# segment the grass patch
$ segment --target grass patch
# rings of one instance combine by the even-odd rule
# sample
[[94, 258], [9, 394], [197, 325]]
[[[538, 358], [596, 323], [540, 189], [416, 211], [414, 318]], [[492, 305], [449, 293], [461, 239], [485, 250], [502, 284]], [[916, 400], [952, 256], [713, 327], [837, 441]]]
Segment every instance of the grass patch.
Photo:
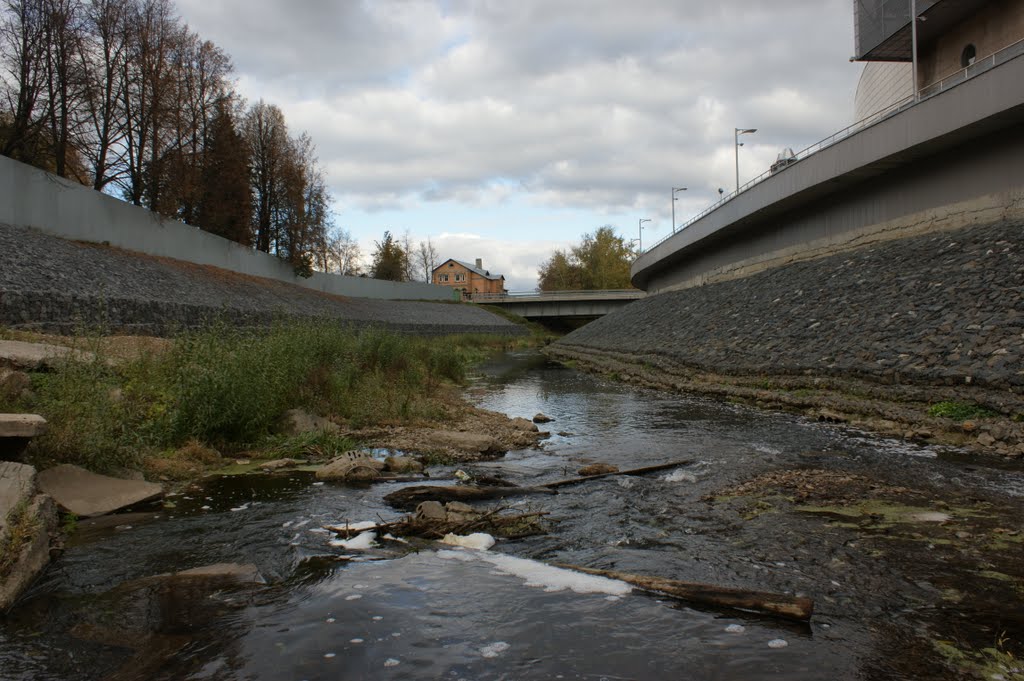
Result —
[[928, 409], [928, 414], [933, 417], [949, 418], [954, 420], [961, 421], [976, 418], [982, 418], [998, 416], [996, 412], [975, 404], [951, 401], [944, 401], [931, 405]]
[[15, 506], [8, 514], [6, 532], [0, 542], [0, 578], [6, 577], [14, 567], [25, 545], [31, 541], [38, 525], [38, 519], [29, 512], [30, 500], [25, 498]]
[[[152, 472], [179, 479], [193, 469], [209, 465], [196, 451], [209, 447], [232, 453], [266, 443], [288, 409], [301, 408], [357, 427], [437, 421], [446, 418], [449, 386], [465, 382], [467, 366], [504, 347], [509, 339], [481, 335], [426, 338], [396, 334], [375, 327], [353, 332], [334, 323], [281, 323], [268, 330], [247, 330], [221, 325], [180, 335], [169, 348], [110, 363], [100, 351], [91, 361], [64, 361], [55, 371], [33, 374], [31, 397], [7, 406], [11, 411], [41, 413], [49, 422], [48, 432], [33, 442], [29, 454], [36, 464], [73, 463], [100, 471], [138, 465], [144, 458]], [[269, 439], [270, 447], [282, 457], [317, 447], [330, 452], [354, 443], [334, 441], [326, 435], [306, 440]], [[85, 350], [101, 347], [99, 337], [85, 337], [79, 345]]]

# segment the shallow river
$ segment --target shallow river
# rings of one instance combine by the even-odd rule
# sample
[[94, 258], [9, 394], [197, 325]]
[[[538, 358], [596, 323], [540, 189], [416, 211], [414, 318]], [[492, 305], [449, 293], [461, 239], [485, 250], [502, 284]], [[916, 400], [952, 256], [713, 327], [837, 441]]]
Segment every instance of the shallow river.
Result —
[[[438, 548], [409, 553], [392, 546], [360, 551], [331, 546], [322, 524], [398, 518], [382, 499], [396, 484], [367, 487], [316, 484], [308, 472], [217, 478], [172, 499], [175, 507], [125, 516], [103, 527], [86, 524], [17, 609], [0, 622], [0, 679], [52, 680], [105, 679], [848, 679], [951, 678], [932, 641], [955, 638], [966, 646], [990, 645], [997, 635], [1021, 636], [1021, 582], [979, 579], [979, 558], [930, 537], [888, 543], [808, 513], [743, 514], [703, 498], [766, 471], [806, 467], [881, 475], [887, 481], [1001, 509], [997, 524], [1019, 523], [1024, 481], [1020, 468], [977, 464], [954, 453], [869, 436], [804, 419], [706, 400], [642, 391], [576, 372], [523, 352], [491, 361], [469, 390], [478, 405], [515, 416], [550, 415], [552, 435], [539, 450], [512, 452], [500, 460], [461, 467], [524, 485], [572, 476], [584, 463], [605, 462], [629, 468], [687, 459], [685, 467], [640, 477], [612, 477], [562, 489], [557, 496], [528, 497], [514, 505], [548, 513], [550, 534], [499, 543], [489, 552]], [[812, 596], [818, 609], [809, 626], [736, 612], [700, 609], [611, 585], [544, 573], [542, 563], [564, 563]], [[148, 576], [226, 562], [255, 564], [266, 583], [255, 588], [233, 588], [204, 581], [139, 580]], [[434, 468], [432, 478], [449, 478], [454, 468]]]

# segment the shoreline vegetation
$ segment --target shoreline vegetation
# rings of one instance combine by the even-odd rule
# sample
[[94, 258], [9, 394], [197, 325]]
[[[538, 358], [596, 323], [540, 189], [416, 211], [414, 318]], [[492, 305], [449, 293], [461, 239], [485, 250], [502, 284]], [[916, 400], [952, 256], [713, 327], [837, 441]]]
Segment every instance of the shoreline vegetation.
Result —
[[[516, 338], [475, 334], [428, 337], [401, 334], [375, 327], [356, 330], [326, 321], [280, 322], [265, 330], [241, 329], [220, 323], [171, 338], [109, 336], [95, 330], [64, 337], [0, 329], [0, 338], [70, 346], [75, 352], [48, 368], [20, 374], [20, 380], [10, 380], [11, 372], [0, 385], [0, 412], [41, 414], [48, 421], [47, 432], [33, 441], [23, 458], [38, 469], [69, 462], [96, 472], [124, 476], [140, 470], [154, 482], [186, 481], [232, 464], [235, 460], [291, 457], [326, 458], [356, 447], [385, 446], [392, 439], [409, 441], [421, 429], [473, 427], [501, 433], [508, 417], [473, 408], [460, 397], [470, 367], [494, 352], [544, 343], [540, 333]], [[313, 416], [314, 427], [296, 428], [289, 415], [296, 412]]]

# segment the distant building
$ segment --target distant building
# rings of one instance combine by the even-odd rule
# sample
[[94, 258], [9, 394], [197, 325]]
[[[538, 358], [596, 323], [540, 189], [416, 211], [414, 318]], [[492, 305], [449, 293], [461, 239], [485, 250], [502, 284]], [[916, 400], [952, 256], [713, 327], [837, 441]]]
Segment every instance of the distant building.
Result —
[[432, 277], [432, 284], [443, 286], [449, 286], [460, 292], [463, 298], [468, 298], [477, 293], [501, 294], [506, 292], [504, 285], [505, 279], [502, 274], [493, 274], [483, 268], [482, 259], [477, 258], [474, 265], [451, 259], [446, 260], [433, 270]]

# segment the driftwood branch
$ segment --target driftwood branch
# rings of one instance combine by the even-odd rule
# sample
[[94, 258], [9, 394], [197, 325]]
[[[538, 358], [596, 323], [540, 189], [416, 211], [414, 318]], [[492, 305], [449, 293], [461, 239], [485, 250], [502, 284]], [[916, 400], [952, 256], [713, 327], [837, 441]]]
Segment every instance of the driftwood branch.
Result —
[[539, 485], [539, 487], [551, 489], [587, 482], [593, 480], [611, 476], [624, 475], [635, 476], [681, 466], [688, 465], [693, 462], [685, 460], [622, 471], [612, 472], [555, 481]]
[[814, 606], [812, 599], [765, 592], [755, 591], [645, 576], [615, 571], [596, 569], [560, 563], [559, 567], [610, 578], [626, 582], [642, 590], [676, 598], [692, 603], [745, 610], [806, 622], [812, 615]]
[[535, 494], [556, 494], [554, 490], [541, 487], [485, 487], [463, 486], [414, 486], [395, 491], [385, 496], [384, 501], [393, 507], [412, 510], [420, 503], [426, 501], [437, 501], [443, 503], [454, 501], [468, 502], [522, 495]]

